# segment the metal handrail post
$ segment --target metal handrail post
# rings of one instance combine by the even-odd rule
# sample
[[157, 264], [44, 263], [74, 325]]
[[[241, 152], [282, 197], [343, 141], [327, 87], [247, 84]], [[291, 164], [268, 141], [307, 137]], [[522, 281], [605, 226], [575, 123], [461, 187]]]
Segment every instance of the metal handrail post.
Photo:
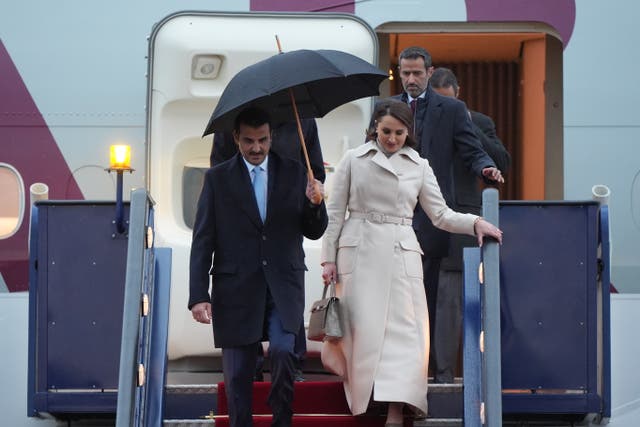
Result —
[[141, 306], [140, 298], [144, 269], [144, 258], [146, 231], [146, 223], [149, 206], [149, 201], [146, 189], [137, 189], [132, 191], [131, 196], [130, 217], [127, 256], [127, 267], [126, 272], [121, 345], [116, 422], [116, 427], [129, 427], [134, 425], [137, 378], [137, 358]]
[[[501, 360], [500, 291], [500, 262], [499, 243], [488, 238], [483, 244], [482, 249], [483, 281], [484, 287], [483, 309], [484, 349], [482, 369], [483, 371], [484, 425], [492, 427], [502, 427], [502, 393]], [[499, 226], [499, 198], [497, 189], [485, 189], [482, 194], [483, 202], [483, 217], [495, 226]]]

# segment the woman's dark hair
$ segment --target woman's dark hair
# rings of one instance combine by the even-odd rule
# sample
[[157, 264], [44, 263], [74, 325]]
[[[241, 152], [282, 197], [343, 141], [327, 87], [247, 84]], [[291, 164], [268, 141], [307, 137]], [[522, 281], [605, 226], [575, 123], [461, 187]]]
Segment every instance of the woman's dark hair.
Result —
[[367, 141], [372, 140], [376, 140], [378, 135], [376, 131], [377, 123], [380, 119], [386, 116], [390, 116], [400, 121], [403, 125], [407, 127], [408, 132], [405, 144], [414, 149], [417, 145], [412, 132], [413, 130], [413, 115], [409, 106], [404, 102], [393, 100], [386, 100], [376, 104], [370, 123], [372, 124], [367, 132]]

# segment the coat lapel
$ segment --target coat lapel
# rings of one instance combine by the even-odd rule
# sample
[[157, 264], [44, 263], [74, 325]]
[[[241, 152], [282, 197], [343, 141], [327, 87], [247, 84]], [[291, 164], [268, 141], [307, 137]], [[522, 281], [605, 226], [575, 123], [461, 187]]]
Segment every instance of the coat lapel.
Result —
[[378, 165], [384, 169], [397, 176], [397, 174], [391, 163], [384, 153], [381, 150], [377, 149], [377, 150], [373, 157], [372, 158], [372, 162]]
[[426, 95], [426, 110], [423, 118], [421, 139], [420, 144], [420, 153], [422, 157], [426, 158], [429, 154], [433, 138], [433, 130], [436, 129], [442, 112], [441, 104], [437, 98], [438, 97], [433, 96], [433, 91], [429, 85]]
[[276, 207], [273, 201], [278, 198], [273, 197], [276, 190], [278, 188], [276, 184], [278, 173], [278, 169], [280, 165], [276, 156], [271, 153], [269, 154], [268, 171], [267, 194], [267, 210], [266, 214], [265, 223], [266, 225], [268, 223]]
[[358, 157], [365, 155], [371, 151], [375, 152], [371, 158], [372, 162], [376, 164], [382, 168], [397, 176], [397, 174], [395, 170], [386, 156], [378, 147], [374, 141], [370, 141], [360, 146], [355, 149], [356, 150], [354, 154]]
[[[263, 225], [260, 216], [250, 177], [247, 169], [241, 154], [239, 152], [236, 156], [236, 161], [231, 162], [229, 171], [230, 173], [230, 183], [236, 183], [230, 185], [236, 185], [238, 187], [230, 190], [242, 210], [244, 211], [255, 226], [261, 228]], [[271, 179], [269, 179], [269, 186], [271, 186]]]

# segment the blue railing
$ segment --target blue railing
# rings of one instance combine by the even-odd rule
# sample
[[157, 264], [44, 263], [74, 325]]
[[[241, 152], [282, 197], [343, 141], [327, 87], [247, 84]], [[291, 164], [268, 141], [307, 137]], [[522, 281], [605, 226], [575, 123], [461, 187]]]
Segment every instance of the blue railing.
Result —
[[153, 203], [144, 188], [132, 191], [129, 227], [129, 235], [120, 356], [116, 426], [121, 427], [162, 425], [162, 416], [166, 368], [166, 357], [168, 326], [168, 314], [170, 290], [171, 250], [166, 248], [155, 248], [153, 242], [154, 230], [153, 225]]
[[611, 412], [610, 374], [609, 243], [608, 208], [591, 201], [506, 201], [499, 204], [496, 190], [486, 190], [483, 194], [483, 216], [496, 225], [500, 213], [500, 227], [505, 233], [502, 247], [493, 242], [484, 245], [482, 249], [466, 248], [464, 252], [464, 377], [465, 425], [478, 426], [483, 425], [500, 426], [503, 418], [524, 420], [531, 418], [566, 419], [605, 423]]
[[611, 283], [610, 276], [611, 274], [609, 210], [607, 205], [601, 205], [599, 215], [599, 236], [601, 267], [599, 281], [600, 296], [602, 303], [599, 322], [603, 332], [601, 345], [599, 349], [602, 361], [601, 363], [602, 369], [599, 376], [598, 383], [598, 388], [602, 398], [602, 404], [601, 419], [602, 423], [606, 423], [611, 416], [611, 360], [610, 311], [610, 289]]
[[[494, 427], [502, 427], [501, 372], [500, 287], [500, 252], [498, 242], [491, 239], [486, 239], [481, 249], [468, 247], [464, 251], [465, 264], [464, 277], [464, 309], [465, 317], [463, 333], [464, 339], [464, 417], [466, 426], [477, 426], [484, 425]], [[499, 227], [498, 190], [488, 189], [483, 191], [483, 217], [491, 223]]]

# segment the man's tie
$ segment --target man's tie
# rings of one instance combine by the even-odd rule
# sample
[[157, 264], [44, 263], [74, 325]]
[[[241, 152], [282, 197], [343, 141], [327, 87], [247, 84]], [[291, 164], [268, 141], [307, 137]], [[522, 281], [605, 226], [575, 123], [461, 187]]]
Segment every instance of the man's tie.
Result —
[[260, 215], [263, 223], [264, 223], [266, 216], [266, 188], [264, 174], [264, 170], [259, 166], [255, 166], [252, 171], [254, 175], [253, 184], [254, 191]]
[[417, 99], [413, 99], [412, 101], [411, 99], [410, 105], [412, 113], [413, 119], [413, 129], [412, 129], [414, 137], [415, 137], [416, 132], [416, 119], [417, 103]]

